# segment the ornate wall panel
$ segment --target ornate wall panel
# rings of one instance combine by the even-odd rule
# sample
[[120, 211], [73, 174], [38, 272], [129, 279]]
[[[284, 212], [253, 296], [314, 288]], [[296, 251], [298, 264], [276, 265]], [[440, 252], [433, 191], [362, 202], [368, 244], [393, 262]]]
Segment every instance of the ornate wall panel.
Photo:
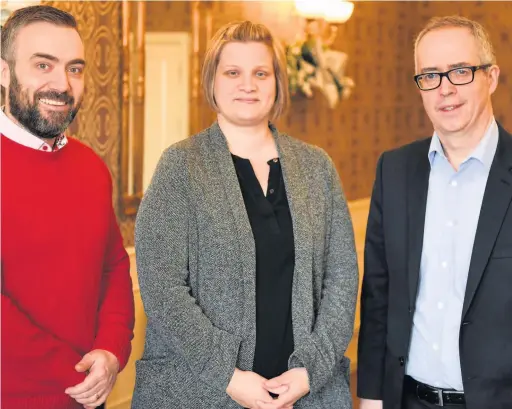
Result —
[[86, 91], [82, 107], [70, 129], [70, 134], [88, 145], [100, 155], [107, 165], [112, 175], [114, 189], [113, 200], [123, 236], [126, 245], [131, 245], [133, 241], [133, 218], [126, 217], [121, 214], [119, 204], [120, 149], [121, 135], [121, 72], [120, 68], [122, 60], [121, 33], [121, 3], [112, 1], [95, 1], [79, 2], [45, 1], [44, 3], [70, 12], [77, 20], [80, 32], [84, 42], [87, 63], [86, 74]]

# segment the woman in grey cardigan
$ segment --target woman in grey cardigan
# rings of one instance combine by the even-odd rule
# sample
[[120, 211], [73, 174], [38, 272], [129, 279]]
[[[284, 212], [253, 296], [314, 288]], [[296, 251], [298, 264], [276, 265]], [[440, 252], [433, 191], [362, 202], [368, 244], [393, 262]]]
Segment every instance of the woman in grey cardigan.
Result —
[[209, 128], [167, 149], [163, 155], [140, 207], [136, 224], [136, 253], [141, 293], [148, 320], [144, 356], [136, 365], [136, 385], [132, 405], [134, 409], [233, 409], [242, 407], [264, 409], [344, 409], [352, 407], [349, 386], [349, 362], [344, 353], [352, 336], [358, 277], [352, 225], [335, 167], [324, 151], [278, 132], [272, 124], [289, 103], [286, 66], [282, 50], [265, 26], [246, 22], [225, 25], [213, 38], [206, 55], [202, 75], [206, 99], [217, 113], [217, 121]]

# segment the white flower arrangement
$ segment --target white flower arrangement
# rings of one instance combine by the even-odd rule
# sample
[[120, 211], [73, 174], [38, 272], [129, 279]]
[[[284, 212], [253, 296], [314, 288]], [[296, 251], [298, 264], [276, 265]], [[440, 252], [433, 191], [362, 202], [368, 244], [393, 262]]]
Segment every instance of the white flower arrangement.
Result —
[[301, 94], [309, 98], [313, 97], [313, 89], [318, 89], [327, 98], [330, 108], [334, 108], [341, 99], [345, 99], [349, 97], [355, 84], [351, 78], [344, 76], [345, 67], [348, 57], [345, 53], [333, 50], [323, 44], [321, 39], [317, 37], [310, 37], [306, 40], [298, 40], [293, 44], [286, 46], [287, 69], [289, 81], [290, 94], [293, 96]]

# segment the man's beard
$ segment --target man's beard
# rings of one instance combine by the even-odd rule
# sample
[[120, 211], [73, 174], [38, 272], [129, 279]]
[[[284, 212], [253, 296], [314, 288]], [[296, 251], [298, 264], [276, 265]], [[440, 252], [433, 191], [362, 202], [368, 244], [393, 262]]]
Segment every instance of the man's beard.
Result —
[[[11, 71], [11, 82], [9, 88], [9, 99], [10, 113], [18, 122], [21, 126], [34, 135], [44, 139], [52, 139], [62, 134], [69, 126], [79, 111], [82, 99], [75, 105], [75, 101], [73, 97], [66, 92], [61, 93], [54, 91], [48, 91], [34, 92], [33, 99], [31, 103], [27, 90], [23, 90], [14, 72], [14, 68]], [[48, 99], [54, 101], [64, 102], [72, 108], [67, 111], [48, 111], [46, 117], [42, 115], [39, 105], [39, 99]]]

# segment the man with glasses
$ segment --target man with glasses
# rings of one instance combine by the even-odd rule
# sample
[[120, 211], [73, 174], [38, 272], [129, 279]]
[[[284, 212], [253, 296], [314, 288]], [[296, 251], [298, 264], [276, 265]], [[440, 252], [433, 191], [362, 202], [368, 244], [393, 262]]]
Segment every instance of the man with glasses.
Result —
[[480, 24], [458, 16], [432, 19], [418, 37], [415, 45], [416, 83], [434, 130], [432, 137], [383, 154], [378, 163], [367, 228], [358, 358], [358, 396], [362, 398], [360, 409], [425, 409], [443, 406], [462, 409], [512, 408], [512, 138], [494, 119], [491, 97], [498, 84], [499, 70], [489, 36]]

